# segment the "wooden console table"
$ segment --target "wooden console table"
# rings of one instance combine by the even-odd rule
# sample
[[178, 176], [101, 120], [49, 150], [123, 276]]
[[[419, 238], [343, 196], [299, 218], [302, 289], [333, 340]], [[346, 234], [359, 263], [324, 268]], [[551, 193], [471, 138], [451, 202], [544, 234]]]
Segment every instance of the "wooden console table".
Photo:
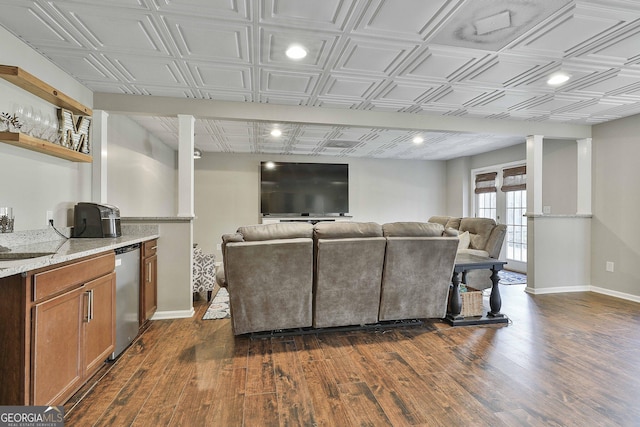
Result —
[[[452, 286], [451, 299], [449, 302], [449, 311], [445, 319], [453, 326], [495, 324], [508, 323], [508, 318], [500, 312], [502, 303], [498, 283], [499, 282], [498, 271], [502, 270], [506, 262], [497, 259], [489, 258], [468, 254], [457, 254], [452, 278]], [[477, 269], [487, 269], [491, 270], [492, 288], [490, 298], [490, 311], [485, 315], [464, 318], [460, 313], [462, 308], [461, 299], [459, 292], [459, 286], [461, 281], [460, 274], [464, 277], [468, 271]]]

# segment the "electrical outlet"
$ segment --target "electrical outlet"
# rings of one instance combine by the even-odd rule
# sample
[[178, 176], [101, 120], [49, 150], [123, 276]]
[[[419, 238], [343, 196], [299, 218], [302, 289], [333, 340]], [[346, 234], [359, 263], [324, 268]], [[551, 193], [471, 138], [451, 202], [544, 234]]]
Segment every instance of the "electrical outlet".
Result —
[[53, 220], [53, 211], [47, 210], [46, 213], [46, 223], [47, 227], [49, 225], [51, 220]]
[[609, 272], [614, 272], [614, 262], [608, 261], [606, 263], [606, 271]]
[[221, 244], [217, 244], [216, 247], [217, 250], [221, 250]]
[[543, 206], [543, 213], [546, 214], [550, 214], [551, 212], [551, 206]]

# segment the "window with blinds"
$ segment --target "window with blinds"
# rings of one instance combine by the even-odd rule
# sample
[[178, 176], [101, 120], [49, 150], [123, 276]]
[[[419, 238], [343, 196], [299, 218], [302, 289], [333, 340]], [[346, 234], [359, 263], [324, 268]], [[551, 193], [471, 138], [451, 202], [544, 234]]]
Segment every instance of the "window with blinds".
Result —
[[496, 198], [497, 192], [497, 186], [496, 182], [497, 176], [497, 172], [492, 172], [488, 173], [484, 173], [476, 175], [475, 180], [475, 189], [477, 208], [477, 217], [488, 218], [497, 220]]
[[507, 227], [506, 244], [506, 255], [508, 259], [522, 262], [527, 262], [527, 224], [525, 216], [526, 210], [526, 166], [518, 166], [504, 169], [503, 173], [501, 191], [506, 194], [506, 223]]
[[526, 166], [520, 166], [516, 167], [508, 168], [503, 170], [503, 180], [502, 184], [501, 191], [506, 192], [515, 191], [526, 190]]
[[484, 173], [476, 175], [475, 182], [475, 194], [479, 194], [493, 192], [497, 192], [496, 180], [497, 174], [496, 172], [491, 172], [489, 173]]

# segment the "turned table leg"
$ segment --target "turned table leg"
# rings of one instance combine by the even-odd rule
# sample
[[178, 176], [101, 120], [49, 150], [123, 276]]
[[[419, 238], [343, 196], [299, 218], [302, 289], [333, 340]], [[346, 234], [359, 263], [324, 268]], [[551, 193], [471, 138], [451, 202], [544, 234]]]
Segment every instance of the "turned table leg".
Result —
[[490, 269], [491, 271], [492, 288], [489, 303], [490, 301], [490, 312], [486, 315], [489, 317], [505, 317], [501, 312], [500, 314], [501, 306], [502, 302], [498, 284], [499, 282], [498, 270], [494, 267]]
[[460, 280], [458, 272], [454, 271], [452, 278], [452, 289], [450, 298], [449, 303], [449, 317], [452, 319], [460, 319], [463, 317], [459, 314], [461, 313], [462, 305], [459, 289]]

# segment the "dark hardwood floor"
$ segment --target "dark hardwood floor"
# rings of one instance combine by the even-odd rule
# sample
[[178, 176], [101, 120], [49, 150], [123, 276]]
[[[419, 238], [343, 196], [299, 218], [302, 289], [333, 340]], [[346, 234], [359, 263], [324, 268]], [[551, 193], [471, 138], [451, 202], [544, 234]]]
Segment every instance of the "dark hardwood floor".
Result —
[[640, 304], [592, 293], [578, 293], [532, 296], [523, 292], [524, 285], [501, 286], [504, 312], [512, 319], [512, 325], [452, 327], [438, 321], [415, 327], [378, 331], [336, 332], [264, 339], [234, 338], [229, 320], [200, 320], [208, 304], [196, 301], [196, 315], [190, 319], [155, 321], [117, 361], [103, 370], [65, 405], [67, 426], [109, 425], [114, 426], [403, 426], [640, 426]]

